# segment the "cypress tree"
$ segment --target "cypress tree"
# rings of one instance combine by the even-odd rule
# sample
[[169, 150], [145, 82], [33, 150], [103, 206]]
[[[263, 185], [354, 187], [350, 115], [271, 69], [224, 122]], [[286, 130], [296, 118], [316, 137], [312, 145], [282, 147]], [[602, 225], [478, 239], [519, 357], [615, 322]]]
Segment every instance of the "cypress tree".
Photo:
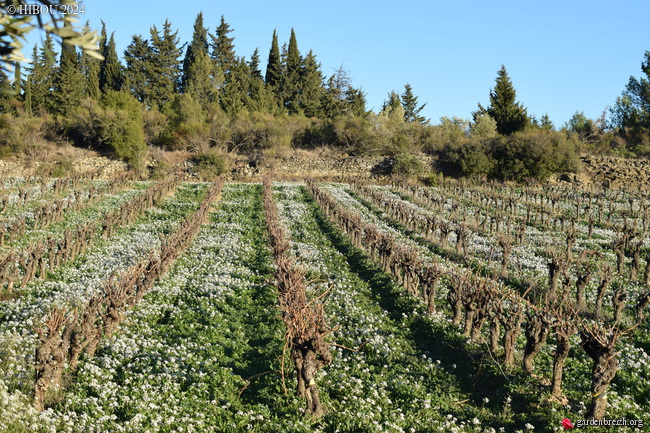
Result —
[[484, 111], [492, 117], [496, 121], [498, 134], [507, 135], [524, 129], [529, 123], [527, 111], [520, 103], [516, 101], [516, 92], [503, 64], [497, 75], [495, 88], [490, 91], [490, 105], [486, 110], [479, 104], [479, 115]]
[[275, 95], [279, 97], [280, 93], [280, 87], [282, 76], [282, 72], [280, 51], [278, 42], [278, 38], [276, 30], [273, 30], [272, 42], [269, 54], [265, 77], [265, 84], [271, 89]]
[[288, 47], [285, 59], [285, 68], [286, 74], [284, 78], [283, 94], [284, 98], [284, 106], [289, 114], [294, 114], [300, 112], [301, 108], [300, 94], [301, 92], [301, 69], [302, 63], [300, 53], [298, 47], [296, 35], [294, 29], [292, 28]]
[[102, 54], [104, 58], [100, 65], [99, 78], [100, 91], [105, 92], [110, 89], [111, 90], [120, 91], [124, 83], [124, 79], [123, 68], [119, 61], [116, 50], [116, 46], [113, 32], [108, 40], [104, 23], [102, 21]]
[[419, 123], [421, 124], [427, 122], [426, 118], [419, 114], [426, 105], [426, 103], [418, 106], [418, 97], [414, 95], [412, 89], [411, 85], [406, 83], [404, 92], [401, 96], [401, 103], [404, 109], [404, 119], [406, 122]]
[[155, 25], [150, 29], [151, 39], [151, 61], [147, 69], [150, 78], [148, 84], [150, 88], [149, 97], [149, 101], [150, 105], [160, 108], [173, 99], [177, 92], [179, 84], [181, 72], [181, 63], [179, 59], [182, 53], [182, 49], [178, 45], [177, 31], [172, 33], [170, 21], [166, 20], [163, 25], [162, 34], [160, 34]]
[[54, 111], [60, 114], [66, 115], [74, 108], [78, 106], [84, 95], [84, 88], [83, 84], [84, 78], [80, 70], [79, 63], [75, 46], [66, 43], [62, 43], [59, 66], [54, 77], [53, 90], [51, 97]]
[[[90, 56], [84, 51], [82, 49], [80, 64], [81, 72], [84, 77], [84, 95], [98, 101], [101, 95], [99, 80], [100, 61], [94, 57]], [[87, 22], [82, 33], [86, 34], [91, 31], [89, 23]]]
[[201, 78], [193, 76], [192, 66], [196, 60], [200, 53], [208, 54], [207, 30], [204, 26], [203, 14], [200, 11], [195, 20], [192, 40], [187, 49], [185, 55], [183, 62], [183, 72], [181, 78], [181, 90], [186, 91], [189, 82], [194, 79]]

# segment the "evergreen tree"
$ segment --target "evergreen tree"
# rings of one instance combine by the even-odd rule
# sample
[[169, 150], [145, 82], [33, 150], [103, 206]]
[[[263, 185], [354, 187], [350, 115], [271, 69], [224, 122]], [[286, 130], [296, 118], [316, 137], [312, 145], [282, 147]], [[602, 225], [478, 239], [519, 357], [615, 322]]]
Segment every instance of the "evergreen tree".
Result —
[[485, 110], [479, 103], [479, 110], [473, 115], [487, 113], [496, 121], [498, 134], [508, 135], [524, 129], [529, 123], [527, 111], [520, 103], [516, 101], [516, 92], [503, 64], [497, 75], [495, 88], [490, 91], [490, 106]]
[[[0, 114], [6, 114], [11, 112], [11, 100], [14, 94], [10, 81], [7, 75], [1, 67], [0, 70]], [[0, 130], [2, 128], [0, 125]]]
[[401, 103], [404, 109], [404, 118], [406, 122], [417, 123], [423, 124], [429, 121], [424, 117], [419, 114], [426, 105], [426, 103], [418, 106], [418, 97], [414, 95], [412, 89], [411, 85], [406, 83], [404, 92], [401, 96]]
[[289, 114], [299, 113], [301, 110], [301, 86], [302, 82], [301, 69], [302, 63], [300, 54], [294, 29], [292, 27], [285, 63], [285, 68], [286, 74], [284, 78], [283, 94], [284, 98], [284, 106]]
[[151, 48], [148, 40], [144, 39], [141, 35], [134, 35], [131, 42], [127, 47], [124, 53], [124, 57], [126, 64], [125, 74], [126, 82], [126, 86], [135, 98], [146, 105], [151, 105], [152, 91], [150, 84], [152, 76], [153, 61], [151, 57]]
[[55, 112], [65, 115], [78, 106], [84, 95], [84, 78], [81, 73], [75, 46], [66, 43], [62, 43], [59, 66], [54, 77], [53, 86], [53, 91], [51, 95], [51, 101]]
[[[87, 52], [82, 50], [80, 64], [82, 74], [84, 78], [84, 96], [97, 100], [101, 97], [101, 93], [99, 83], [99, 79], [100, 61], [94, 57], [90, 56]], [[84, 34], [88, 34], [91, 30], [88, 21], [84, 28]]]
[[219, 87], [222, 83], [222, 76], [219, 70], [215, 75], [215, 68], [208, 54], [203, 51], [198, 51], [195, 56], [194, 60], [190, 66], [188, 72], [189, 79], [185, 86], [185, 92], [192, 96], [193, 99], [199, 103], [201, 107], [205, 110], [218, 98], [218, 91]]
[[300, 108], [305, 115], [309, 117], [318, 116], [322, 115], [321, 105], [325, 90], [323, 86], [323, 76], [321, 72], [320, 65], [316, 60], [316, 58], [311, 49], [308, 54], [303, 60], [301, 68], [301, 89]]
[[237, 65], [238, 61], [235, 54], [233, 40], [234, 42], [234, 37], [228, 37], [228, 34], [233, 31], [225, 21], [224, 17], [222, 14], [220, 24], [215, 31], [216, 35], [210, 35], [212, 50], [212, 58], [215, 63], [222, 71], [225, 77], [226, 84], [227, 84], [231, 70]]
[[337, 71], [328, 79], [321, 105], [324, 117], [331, 118], [341, 115], [350, 114], [349, 96], [355, 91], [351, 85], [352, 81], [347, 70], [341, 65]]
[[100, 65], [99, 78], [100, 91], [105, 92], [110, 89], [111, 90], [119, 91], [122, 87], [124, 83], [123, 67], [119, 61], [116, 50], [116, 46], [113, 32], [108, 40], [104, 23], [102, 21], [102, 54], [104, 58]]
[[248, 97], [248, 93], [250, 77], [250, 70], [248, 64], [242, 57], [237, 64], [231, 67], [229, 81], [225, 86], [220, 99], [220, 103], [223, 110], [230, 115], [235, 116], [245, 107], [249, 105]]
[[166, 103], [172, 100], [177, 92], [179, 84], [181, 72], [181, 63], [179, 59], [182, 53], [182, 49], [178, 45], [179, 40], [177, 36], [178, 31], [172, 33], [170, 21], [166, 20], [163, 25], [162, 34], [160, 34], [155, 25], [150, 30], [151, 39], [150, 43], [151, 49], [151, 61], [147, 70], [149, 74], [148, 84], [150, 88], [148, 92], [149, 100], [149, 104], [158, 108], [162, 108]]
[[251, 77], [257, 79], [262, 80], [263, 82], [263, 77], [260, 68], [260, 61], [259, 50], [260, 49], [256, 48], [253, 53], [249, 62], [249, 67], [251, 71]]
[[192, 76], [192, 66], [196, 61], [197, 57], [202, 53], [207, 55], [208, 51], [207, 30], [204, 26], [203, 15], [201, 11], [197, 16], [194, 25], [192, 40], [186, 51], [184, 60], [183, 61], [183, 71], [181, 79], [181, 90], [186, 92], [189, 81], [203, 78], [201, 77]]
[[32, 63], [29, 76], [30, 83], [31, 111], [28, 111], [28, 115], [40, 109], [50, 110], [52, 108], [49, 96], [53, 86], [53, 81], [56, 63], [54, 56], [54, 48], [52, 36], [48, 33], [45, 38], [43, 46], [40, 50], [35, 46], [33, 50]]
[[282, 72], [280, 51], [278, 42], [278, 38], [276, 30], [274, 30], [268, 60], [265, 77], [265, 83], [273, 92], [278, 98], [280, 94], [280, 86], [282, 78]]

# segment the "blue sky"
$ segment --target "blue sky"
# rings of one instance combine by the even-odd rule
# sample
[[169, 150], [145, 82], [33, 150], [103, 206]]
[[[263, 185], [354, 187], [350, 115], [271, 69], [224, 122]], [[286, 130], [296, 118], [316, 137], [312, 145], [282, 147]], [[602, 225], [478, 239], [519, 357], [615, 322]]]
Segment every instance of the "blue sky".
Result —
[[[120, 56], [134, 34], [148, 36], [149, 28], [169, 19], [183, 43], [191, 39], [193, 23], [198, 12], [203, 11], [206, 27], [213, 32], [222, 14], [233, 30], [237, 55], [249, 57], [257, 46], [265, 68], [273, 30], [277, 29], [281, 44], [288, 41], [291, 28], [295, 29], [301, 54], [313, 49], [327, 77], [342, 65], [350, 74], [355, 84], [367, 93], [368, 107], [378, 111], [390, 90], [402, 92], [405, 83], [410, 83], [421, 102], [428, 102], [423, 114], [437, 124], [441, 116], [469, 118], [479, 102], [487, 106], [489, 93], [501, 64], [505, 65], [517, 91], [518, 99], [538, 118], [547, 113], [557, 126], [564, 124], [576, 110], [584, 112], [587, 117], [596, 118], [619, 96], [631, 75], [640, 76], [644, 52], [650, 49], [650, 33], [647, 22], [650, 4], [647, 0], [620, 0], [616, 2], [597, 0], [496, 1], [474, 0], [383, 1], [350, 0], [310, 1], [165, 1], [85, 0], [85, 14], [78, 17], [98, 30], [102, 18], [110, 31], [114, 31]], [[41, 37], [31, 36], [31, 45]]]

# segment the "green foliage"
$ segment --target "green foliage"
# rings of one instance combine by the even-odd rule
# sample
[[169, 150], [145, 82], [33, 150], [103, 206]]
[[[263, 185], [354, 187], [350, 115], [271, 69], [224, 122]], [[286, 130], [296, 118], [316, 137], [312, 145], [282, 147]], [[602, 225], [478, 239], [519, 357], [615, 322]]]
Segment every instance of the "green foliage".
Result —
[[453, 143], [448, 143], [444, 148], [441, 154], [441, 160], [446, 165], [448, 170], [458, 175], [472, 177], [486, 177], [492, 172], [495, 162], [490, 153], [490, 149], [486, 142], [481, 140], [462, 140], [464, 141]]
[[221, 155], [215, 152], [209, 152], [205, 153], [201, 153], [194, 157], [195, 167], [195, 173], [199, 179], [206, 181], [213, 181], [218, 176], [227, 172], [228, 168], [227, 160]]
[[498, 135], [497, 126], [496, 121], [492, 117], [487, 114], [478, 114], [470, 126], [470, 133], [471, 137], [479, 139], [487, 139], [495, 137]]
[[146, 145], [144, 141], [144, 134], [141, 104], [132, 96], [128, 93], [108, 90], [102, 98], [102, 104], [105, 109], [105, 118], [103, 123], [100, 127], [99, 133], [102, 138], [110, 147], [116, 156], [128, 162], [135, 168], [141, 168], [146, 150]]
[[58, 6], [65, 5], [66, 9], [77, 7], [84, 8], [76, 0], [39, 0], [30, 2], [4, 1], [0, 3], [0, 70], [10, 63], [21, 62], [26, 60], [22, 52], [23, 42], [28, 34], [37, 27], [49, 34], [57, 36], [61, 42], [80, 47], [86, 53], [96, 58], [102, 58], [97, 52], [98, 38], [96, 32], [91, 32], [86, 29], [80, 29], [75, 26], [78, 14], [61, 12], [48, 13], [48, 20], [44, 21], [39, 14], [23, 14], [12, 12], [7, 7], [24, 4], [32, 4], [43, 7], [47, 7], [51, 11], [57, 11]]
[[116, 46], [113, 32], [108, 39], [105, 25], [102, 21], [102, 54], [104, 58], [100, 65], [99, 76], [99, 83], [100, 89], [104, 92], [111, 90], [117, 91], [121, 90], [125, 80], [124, 75], [123, 67], [119, 61], [116, 50]]
[[171, 126], [171, 130], [166, 143], [168, 148], [173, 149], [180, 149], [194, 151], [206, 151], [209, 147], [210, 126], [205, 122], [205, 117], [200, 103], [193, 98], [189, 93], [176, 96], [176, 97], [171, 107], [169, 117]]
[[418, 97], [413, 94], [411, 85], [406, 83], [404, 92], [401, 96], [401, 103], [404, 109], [404, 117], [405, 121], [410, 122], [423, 123], [427, 123], [427, 119], [419, 114], [426, 105], [426, 103], [418, 106]]
[[167, 19], [163, 24], [163, 29], [159, 32], [155, 25], [150, 29], [150, 36], [151, 56], [146, 68], [148, 93], [147, 91], [147, 105], [160, 108], [169, 102], [172, 101], [177, 93], [181, 74], [181, 63], [179, 59], [182, 50], [179, 46], [178, 31], [172, 33], [171, 24]]
[[441, 154], [441, 159], [450, 171], [465, 176], [477, 176], [522, 182], [530, 179], [537, 180], [546, 180], [552, 173], [563, 172], [576, 172], [579, 165], [579, 160], [576, 153], [576, 146], [562, 132], [541, 131], [518, 132], [509, 136], [501, 136], [486, 140], [469, 139], [457, 144], [448, 144]]
[[490, 92], [490, 104], [486, 110], [479, 103], [479, 109], [474, 115], [489, 114], [496, 122], [498, 133], [504, 135], [508, 135], [525, 129], [529, 122], [526, 110], [521, 103], [516, 102], [516, 92], [504, 65], [498, 70], [495, 87]]
[[425, 172], [425, 166], [421, 159], [415, 155], [407, 153], [401, 153], [395, 157], [393, 162], [392, 173], [400, 177], [407, 178], [419, 177]]
[[81, 100], [84, 96], [84, 77], [81, 72], [78, 62], [75, 47], [64, 43], [62, 47], [59, 65], [54, 76], [53, 85], [53, 90], [50, 95], [53, 111], [62, 115], [66, 115], [73, 109], [78, 106]]

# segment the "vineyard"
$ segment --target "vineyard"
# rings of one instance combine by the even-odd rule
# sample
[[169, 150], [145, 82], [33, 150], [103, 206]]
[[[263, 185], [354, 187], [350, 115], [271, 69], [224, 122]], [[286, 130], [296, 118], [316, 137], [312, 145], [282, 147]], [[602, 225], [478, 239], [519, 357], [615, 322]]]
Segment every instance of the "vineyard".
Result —
[[[160, 181], [136, 181], [122, 174], [110, 180], [86, 178], [0, 178], [0, 432], [469, 432], [562, 431], [567, 420], [618, 419], [650, 422], [650, 238], [650, 195], [644, 191], [571, 189], [557, 186], [519, 187], [442, 180], [437, 187], [388, 184], [294, 182], [227, 183], [221, 178], [211, 182], [186, 182], [177, 174]], [[646, 431], [647, 425], [628, 425], [627, 431]], [[603, 427], [585, 427], [583, 431], [601, 431]]]

